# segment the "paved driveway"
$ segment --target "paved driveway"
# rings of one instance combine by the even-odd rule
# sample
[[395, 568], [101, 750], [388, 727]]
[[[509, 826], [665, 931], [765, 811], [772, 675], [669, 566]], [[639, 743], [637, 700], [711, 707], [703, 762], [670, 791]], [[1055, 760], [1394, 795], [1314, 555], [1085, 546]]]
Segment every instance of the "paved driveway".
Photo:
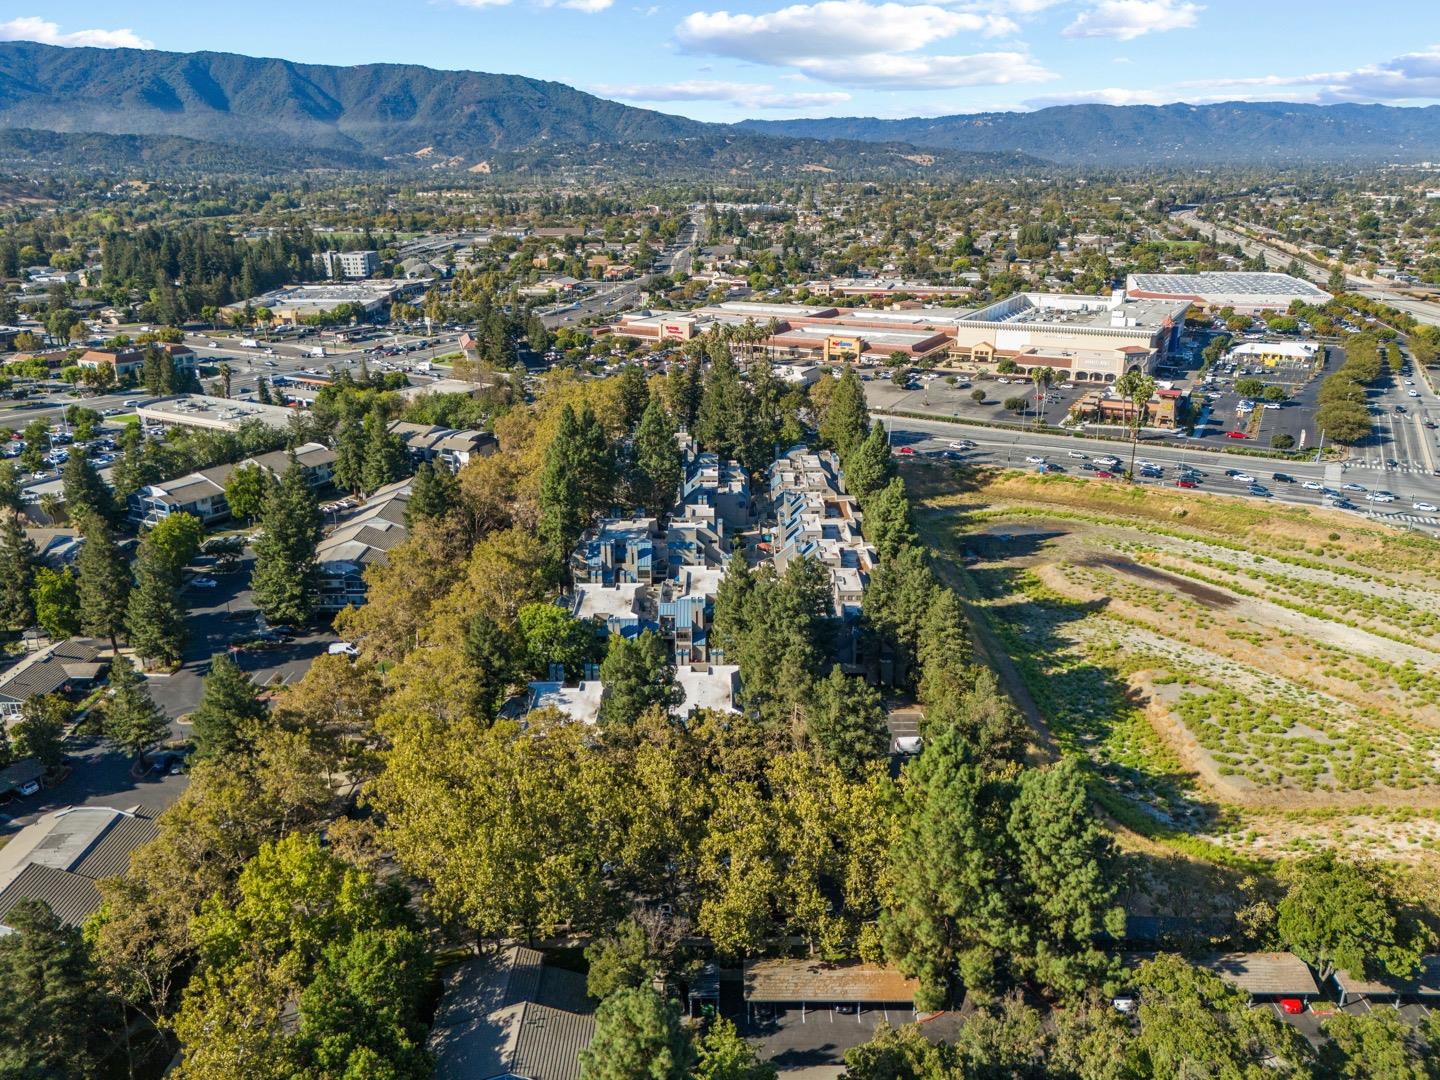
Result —
[[[188, 622], [190, 634], [181, 668], [171, 675], [151, 678], [151, 694], [170, 717], [178, 719], [194, 711], [201, 699], [204, 676], [208, 673], [212, 657], [234, 641], [243, 639], [262, 625], [248, 584], [253, 564], [252, 556], [247, 552], [233, 573], [213, 576], [218, 586], [202, 590], [188, 585], [183, 596], [190, 608]], [[236, 660], [258, 685], [287, 684], [301, 678], [316, 656], [324, 654], [329, 644], [338, 638], [327, 629], [299, 635], [295, 641], [272, 649], [248, 651], [234, 655]]]

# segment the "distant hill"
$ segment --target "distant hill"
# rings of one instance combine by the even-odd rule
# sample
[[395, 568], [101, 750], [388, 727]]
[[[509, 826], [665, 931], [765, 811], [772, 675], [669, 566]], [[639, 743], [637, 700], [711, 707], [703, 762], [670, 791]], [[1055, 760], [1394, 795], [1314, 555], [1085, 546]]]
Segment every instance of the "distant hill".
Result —
[[1348, 104], [1322, 106], [1281, 103], [1232, 102], [1207, 105], [1124, 106], [1086, 105], [1057, 106], [1026, 113], [986, 113], [910, 119], [840, 118], [741, 122], [740, 127], [759, 133], [807, 138], [909, 143], [917, 147], [976, 152], [1021, 152], [1064, 164], [1219, 164], [1413, 160], [1440, 158], [1440, 106], [1413, 108]]
[[[710, 124], [609, 101], [565, 85], [516, 76], [388, 64], [336, 67], [222, 53], [53, 47], [25, 41], [0, 43], [0, 130], [37, 132], [0, 141], [0, 159], [85, 159], [84, 141], [40, 139], [38, 133], [122, 137], [129, 141], [105, 144], [114, 164], [161, 165], [176, 158], [199, 167], [372, 168], [383, 165], [574, 172], [593, 164], [607, 173], [791, 174], [808, 171], [887, 176], [1058, 163], [1120, 165], [1440, 158], [1440, 109], [1235, 103], [1203, 106], [1063, 106], [1031, 112], [906, 119], [843, 118]], [[211, 152], [183, 140], [250, 151]]]
[[700, 135], [713, 126], [594, 97], [562, 84], [509, 75], [439, 71], [419, 66], [382, 64], [336, 67], [206, 52], [185, 54], [145, 50], [54, 47], [27, 42], [0, 42], [0, 127], [120, 135], [171, 136], [274, 149], [301, 148], [369, 155], [458, 155], [473, 159], [495, 150], [516, 150], [542, 143], [613, 143]]

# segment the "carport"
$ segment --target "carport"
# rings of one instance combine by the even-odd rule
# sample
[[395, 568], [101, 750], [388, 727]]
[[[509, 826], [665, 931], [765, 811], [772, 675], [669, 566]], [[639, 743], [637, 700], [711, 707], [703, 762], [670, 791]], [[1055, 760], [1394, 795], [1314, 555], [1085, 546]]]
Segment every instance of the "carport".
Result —
[[854, 1005], [858, 1022], [866, 1007], [913, 1011], [917, 980], [906, 977], [894, 968], [867, 965], [860, 961], [832, 962], [809, 960], [760, 960], [744, 964], [743, 979], [747, 1018], [753, 1019], [753, 1006], [761, 1004], [782, 1007], [800, 1007], [803, 1020], [807, 1009]]
[[1337, 972], [1333, 977], [1339, 992], [1339, 1004], [1343, 1007], [1354, 1001], [1375, 1001], [1399, 1004], [1412, 1002], [1434, 1007], [1440, 1003], [1440, 954], [1432, 954], [1421, 957], [1418, 971], [1410, 977], [1398, 978], [1387, 974], [1372, 978], [1354, 975], [1348, 972]]
[[1283, 998], [1298, 998], [1305, 1001], [1319, 996], [1319, 987], [1310, 968], [1298, 957], [1289, 952], [1227, 953], [1204, 961], [1200, 964], [1231, 984], [1245, 991], [1252, 1001], [1271, 1001]]

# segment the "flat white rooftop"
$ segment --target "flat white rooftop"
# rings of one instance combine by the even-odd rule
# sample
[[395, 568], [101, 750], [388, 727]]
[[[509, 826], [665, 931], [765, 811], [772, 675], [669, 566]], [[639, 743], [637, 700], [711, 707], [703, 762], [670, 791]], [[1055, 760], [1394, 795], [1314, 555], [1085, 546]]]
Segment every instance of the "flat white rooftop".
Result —
[[1308, 297], [1320, 302], [1330, 299], [1330, 295], [1311, 282], [1288, 274], [1264, 272], [1203, 272], [1192, 274], [1131, 274], [1127, 281], [1127, 290], [1178, 296], [1196, 296], [1208, 298], [1242, 297], [1246, 298], [1270, 296], [1277, 298]]

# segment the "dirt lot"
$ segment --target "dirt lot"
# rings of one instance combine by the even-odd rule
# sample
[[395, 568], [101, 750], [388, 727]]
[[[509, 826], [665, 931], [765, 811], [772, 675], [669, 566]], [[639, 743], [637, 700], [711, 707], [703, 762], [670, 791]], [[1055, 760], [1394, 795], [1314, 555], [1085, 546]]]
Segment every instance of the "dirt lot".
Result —
[[1440, 850], [1440, 543], [1322, 512], [1242, 505], [1063, 478], [919, 468], [908, 474], [922, 532], [971, 600], [972, 611], [1010, 661], [1009, 681], [1019, 684], [1058, 749], [1087, 754], [1108, 786], [1111, 811], [1156, 835], [1187, 836], [1238, 854], [1266, 856], [1352, 842], [1408, 860]]

